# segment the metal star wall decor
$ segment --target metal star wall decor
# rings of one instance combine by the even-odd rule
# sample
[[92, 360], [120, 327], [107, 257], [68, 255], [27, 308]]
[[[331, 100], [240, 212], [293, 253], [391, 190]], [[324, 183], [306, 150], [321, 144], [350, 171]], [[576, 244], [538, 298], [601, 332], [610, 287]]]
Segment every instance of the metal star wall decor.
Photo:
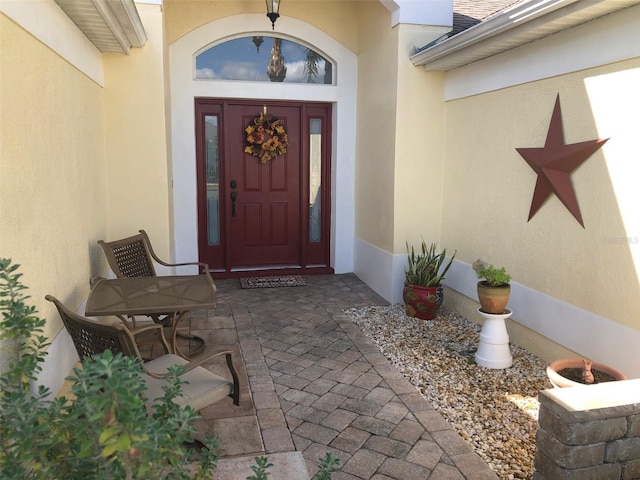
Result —
[[570, 176], [570, 174], [604, 144], [608, 139], [591, 140], [567, 145], [564, 142], [564, 138], [560, 102], [558, 93], [544, 147], [540, 148], [515, 148], [518, 152], [538, 175], [529, 214], [528, 221], [534, 216], [548, 198], [554, 193], [581, 225], [584, 229], [584, 224]]

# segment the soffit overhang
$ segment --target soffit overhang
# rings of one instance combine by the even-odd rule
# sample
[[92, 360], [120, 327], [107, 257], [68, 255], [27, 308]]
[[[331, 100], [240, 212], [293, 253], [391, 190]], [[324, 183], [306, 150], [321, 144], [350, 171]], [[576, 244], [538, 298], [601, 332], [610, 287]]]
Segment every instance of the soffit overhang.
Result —
[[640, 0], [530, 0], [513, 6], [452, 37], [437, 41], [424, 47], [410, 57], [414, 65], [424, 67], [426, 71], [449, 71], [520, 46], [626, 8], [640, 4]]
[[64, 12], [96, 47], [101, 53], [116, 53], [129, 54], [132, 47], [142, 47], [146, 41], [146, 34], [135, 5], [134, 0], [55, 0]]

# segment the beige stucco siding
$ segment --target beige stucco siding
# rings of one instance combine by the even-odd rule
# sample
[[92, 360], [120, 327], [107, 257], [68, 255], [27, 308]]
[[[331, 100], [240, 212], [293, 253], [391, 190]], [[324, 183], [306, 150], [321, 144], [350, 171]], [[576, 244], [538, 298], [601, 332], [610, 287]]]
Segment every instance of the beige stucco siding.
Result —
[[[505, 266], [512, 274], [514, 281], [621, 324], [640, 330], [640, 293], [638, 253], [638, 222], [629, 215], [635, 207], [629, 206], [630, 178], [638, 178], [639, 171], [636, 159], [637, 131], [624, 126], [638, 123], [637, 83], [640, 77], [640, 58], [447, 102], [446, 119], [442, 243], [459, 251], [459, 259], [470, 264], [477, 258]], [[611, 137], [605, 145], [573, 172], [571, 178], [586, 228], [581, 226], [553, 194], [532, 219], [527, 221], [537, 175], [516, 151], [517, 147], [540, 147], [544, 145], [557, 93], [560, 97], [565, 140], [566, 144]]]
[[384, 18], [376, 18], [373, 11], [363, 12], [364, 16], [369, 17], [371, 28], [363, 33], [362, 50], [358, 57], [358, 104], [357, 125], [359, 125], [356, 142], [355, 208], [357, 213], [355, 219], [355, 235], [380, 248], [389, 251], [393, 248], [394, 214], [394, 180], [396, 132], [396, 122], [398, 54], [398, 29], [390, 29]]
[[[422, 238], [428, 243], [439, 242], [441, 219], [443, 213], [442, 192], [444, 125], [444, 101], [443, 103], [444, 76], [442, 72], [424, 72], [422, 68], [415, 67], [409, 59], [415, 45], [420, 45], [416, 37], [422, 38], [425, 28], [408, 25], [399, 25], [400, 37], [398, 45], [398, 90], [395, 160], [395, 173], [393, 209], [395, 219], [393, 253], [406, 253], [407, 244], [418, 245]], [[435, 27], [429, 27], [435, 38], [443, 33]]]
[[165, 116], [166, 79], [163, 46], [162, 14], [159, 6], [141, 5], [137, 7], [145, 28], [148, 40], [144, 48], [132, 49], [129, 56], [114, 54], [104, 54], [105, 86], [104, 96], [105, 102], [107, 172], [109, 195], [109, 239], [123, 238], [137, 233], [139, 229], [145, 229], [149, 235], [156, 253], [165, 260], [170, 260], [170, 215], [169, 210], [170, 186], [167, 131]]
[[105, 236], [107, 227], [106, 206], [106, 174], [103, 95], [102, 88], [6, 17], [0, 13], [0, 63], [2, 67], [0, 86], [0, 122], [3, 128], [0, 149], [0, 255], [22, 265], [23, 281], [28, 286], [32, 301], [42, 316], [49, 319], [44, 334], [51, 338], [61, 329], [61, 322], [51, 305], [42, 298], [50, 292], [74, 308], [87, 296], [90, 276], [98, 274], [106, 264], [97, 250], [96, 240]]
[[[370, 6], [374, 9], [383, 8], [377, 0], [352, 1], [348, 0], [319, 1], [299, 0], [291, 0], [282, 3], [280, 11], [281, 18], [276, 21], [275, 34], [279, 31], [286, 32], [286, 17], [292, 17], [316, 26], [354, 52], [358, 52], [359, 42], [359, 26], [361, 22], [360, 15], [366, 10], [365, 6]], [[250, 13], [265, 13], [265, 2], [261, 0], [227, 0], [217, 1], [195, 0], [165, 0], [163, 6], [167, 22], [167, 43], [172, 43], [194, 29], [211, 21], [235, 14]], [[265, 17], [265, 30], [271, 30], [270, 21]]]
[[362, 43], [367, 46], [359, 56], [358, 113], [358, 147], [356, 183], [356, 236], [374, 246], [392, 253], [406, 253], [406, 242], [419, 242], [422, 236], [429, 241], [438, 241], [440, 234], [440, 218], [442, 210], [442, 171], [444, 123], [444, 104], [442, 100], [444, 76], [441, 72], [427, 73], [413, 65], [409, 59], [414, 47], [424, 41], [425, 35], [436, 37], [442, 33], [437, 27], [419, 27], [401, 24], [389, 30], [387, 23], [380, 22], [377, 30], [369, 30], [371, 37]]

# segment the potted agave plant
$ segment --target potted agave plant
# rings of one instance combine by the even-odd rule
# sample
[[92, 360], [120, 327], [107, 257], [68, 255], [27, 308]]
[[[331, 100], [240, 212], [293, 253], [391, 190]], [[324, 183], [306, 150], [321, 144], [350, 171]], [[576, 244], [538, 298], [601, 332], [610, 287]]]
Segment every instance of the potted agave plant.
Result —
[[494, 314], [500, 314], [504, 312], [510, 296], [510, 283], [511, 277], [506, 271], [504, 267], [497, 268], [492, 265], [485, 264], [476, 270], [478, 278], [485, 279], [478, 282], [477, 287], [478, 298], [481, 305], [481, 308], [484, 312]]
[[403, 298], [408, 316], [428, 320], [435, 318], [443, 300], [443, 289], [441, 282], [452, 264], [456, 251], [445, 266], [446, 254], [446, 248], [439, 252], [435, 251], [437, 247], [434, 242], [428, 248], [423, 239], [420, 252], [416, 253], [415, 249], [407, 244], [408, 258], [408, 270], [405, 270], [405, 283], [403, 291]]

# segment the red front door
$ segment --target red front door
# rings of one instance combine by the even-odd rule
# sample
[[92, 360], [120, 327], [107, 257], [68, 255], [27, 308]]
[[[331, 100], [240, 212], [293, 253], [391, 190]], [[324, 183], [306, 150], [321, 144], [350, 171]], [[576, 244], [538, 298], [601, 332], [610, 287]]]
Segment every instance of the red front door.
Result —
[[228, 114], [234, 125], [229, 132], [229, 143], [232, 147], [229, 156], [228, 184], [231, 190], [229, 196], [236, 194], [235, 209], [233, 203], [230, 221], [230, 259], [232, 268], [240, 268], [266, 266], [299, 266], [300, 252], [300, 107], [288, 106], [268, 106], [268, 114], [277, 117], [285, 127], [289, 140], [286, 153], [262, 164], [258, 157], [243, 152], [246, 135], [245, 129], [261, 111], [261, 107], [254, 105], [230, 105]]
[[[250, 270], [309, 273], [325, 273], [329, 271], [329, 159], [330, 105], [196, 99], [196, 132], [197, 146], [199, 257], [221, 276], [233, 276], [233, 272], [245, 272]], [[258, 157], [245, 153], [246, 128], [266, 108], [269, 115], [280, 120], [288, 135], [287, 152], [263, 164]]]

